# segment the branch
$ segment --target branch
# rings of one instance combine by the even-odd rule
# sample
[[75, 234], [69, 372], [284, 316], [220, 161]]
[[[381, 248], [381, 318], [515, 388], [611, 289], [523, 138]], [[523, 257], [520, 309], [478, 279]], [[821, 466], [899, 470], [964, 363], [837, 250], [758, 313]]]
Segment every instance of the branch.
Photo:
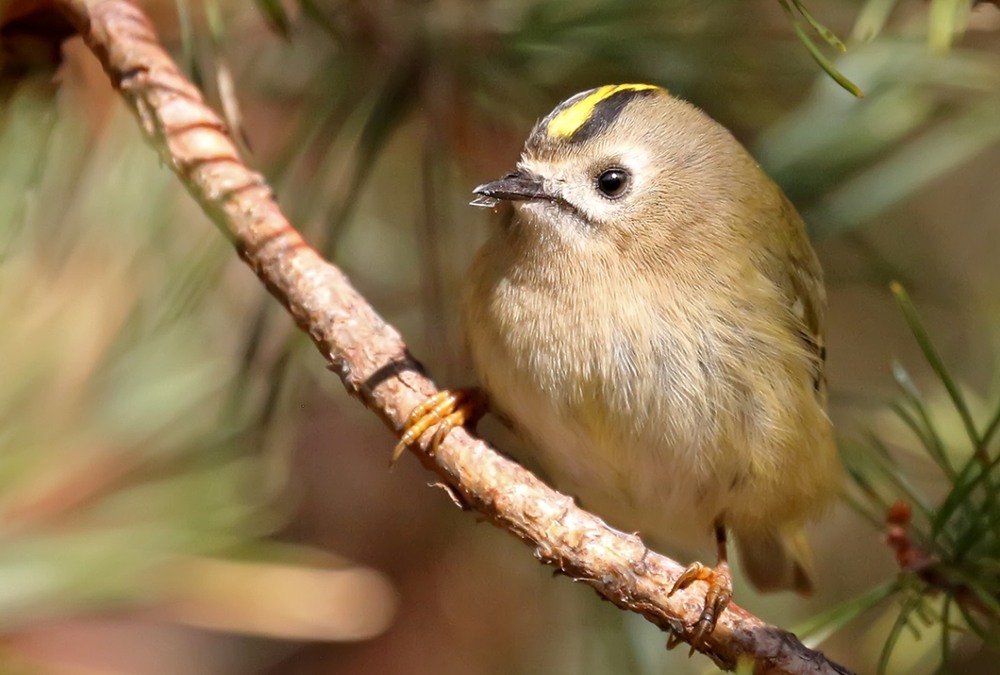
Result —
[[[349, 390], [398, 434], [410, 409], [438, 390], [407, 350], [397, 330], [385, 323], [338, 269], [312, 250], [281, 213], [265, 180], [244, 165], [220, 118], [206, 106], [198, 89], [186, 79], [160, 45], [146, 16], [128, 0], [59, 0], [60, 7], [78, 29], [138, 119], [147, 138], [276, 299], [284, 305], [302, 330], [306, 331]], [[614, 531], [594, 516], [576, 507], [572, 499], [550, 489], [533, 475], [460, 428], [449, 434], [433, 456], [424, 448], [413, 448], [423, 465], [437, 474], [459, 504], [474, 509], [530, 546], [541, 561], [586, 584], [619, 607], [638, 613], [660, 628], [687, 636], [699, 615], [706, 587], [700, 582], [669, 597], [667, 592], [683, 569], [678, 563], [648, 550], [637, 536]], [[850, 672], [804, 646], [793, 635], [770, 625], [732, 604], [700, 650], [725, 669], [750, 660], [758, 674], [845, 674]]]

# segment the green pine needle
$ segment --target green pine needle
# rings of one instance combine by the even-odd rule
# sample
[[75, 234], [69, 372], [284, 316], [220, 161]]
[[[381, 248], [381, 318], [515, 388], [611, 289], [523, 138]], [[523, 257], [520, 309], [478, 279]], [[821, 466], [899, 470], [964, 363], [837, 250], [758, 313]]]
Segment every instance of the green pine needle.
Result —
[[953, 654], [955, 631], [978, 637], [984, 644], [995, 646], [1000, 642], [996, 626], [1000, 618], [1000, 495], [1000, 456], [990, 456], [988, 445], [1000, 423], [1000, 412], [993, 412], [981, 436], [970, 407], [955, 377], [950, 373], [907, 292], [898, 282], [890, 286], [907, 324], [926, 361], [947, 394], [946, 406], [961, 419], [961, 428], [970, 443], [951, 449], [947, 435], [940, 434], [932, 407], [902, 364], [893, 363], [893, 375], [903, 399], [888, 406], [915, 436], [915, 447], [940, 468], [949, 488], [942, 498], [930, 498], [924, 488], [905, 473], [906, 463], [897, 461], [891, 445], [872, 433], [866, 440], [867, 453], [845, 452], [848, 469], [861, 493], [853, 506], [879, 529], [885, 528], [886, 505], [900, 499], [913, 507], [916, 516], [893, 525], [903, 528], [904, 538], [893, 546], [910, 547], [890, 594], [897, 595], [902, 604], [888, 635], [878, 663], [877, 673], [885, 673], [905, 626], [919, 636], [923, 626], [938, 626], [942, 664]]
[[956, 409], [960, 415], [968, 435], [974, 446], [978, 446], [980, 442], [980, 437], [975, 427], [970, 410], [961, 392], [945, 366], [942, 358], [936, 348], [921, 320], [908, 294], [901, 284], [897, 282], [891, 282], [890, 288], [898, 303], [911, 330], [927, 361], [931, 366], [945, 387]]
[[808, 33], [799, 19], [800, 15], [812, 29], [823, 38], [826, 43], [842, 53], [846, 51], [846, 46], [836, 35], [817, 20], [803, 5], [800, 0], [779, 0], [782, 7], [790, 19], [794, 31], [814, 60], [834, 81], [851, 94], [862, 99], [864, 95], [860, 88], [844, 75], [826, 56]]

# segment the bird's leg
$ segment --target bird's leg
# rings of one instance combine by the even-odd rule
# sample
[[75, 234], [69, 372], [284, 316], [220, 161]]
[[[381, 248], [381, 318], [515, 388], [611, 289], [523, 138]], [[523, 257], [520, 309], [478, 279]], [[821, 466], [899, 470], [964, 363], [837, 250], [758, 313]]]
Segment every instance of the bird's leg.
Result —
[[697, 580], [706, 581], [709, 587], [706, 593], [703, 610], [692, 632], [692, 645], [700, 643], [712, 633], [719, 618], [732, 599], [732, 575], [728, 564], [726, 528], [720, 518], [715, 524], [714, 529], [717, 546], [717, 563], [713, 569], [695, 561], [680, 575], [671, 589], [670, 594], [686, 587]]
[[413, 409], [403, 426], [403, 433], [392, 454], [390, 467], [396, 462], [406, 448], [419, 440], [429, 429], [435, 429], [428, 448], [433, 453], [447, 435], [453, 428], [471, 423], [479, 419], [486, 411], [487, 405], [485, 396], [480, 389], [456, 389], [440, 391], [426, 399]]

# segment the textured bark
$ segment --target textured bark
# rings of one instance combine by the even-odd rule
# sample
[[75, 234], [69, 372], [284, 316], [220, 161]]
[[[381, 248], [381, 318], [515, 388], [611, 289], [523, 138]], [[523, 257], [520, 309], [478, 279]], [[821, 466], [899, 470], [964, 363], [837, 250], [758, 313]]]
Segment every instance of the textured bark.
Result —
[[[339, 270], [313, 251], [281, 213], [264, 178], [245, 167], [220, 118], [206, 106], [198, 89], [188, 81], [160, 45], [145, 15], [127, 0], [60, 0], [60, 6], [101, 61], [106, 72], [135, 114], [148, 140], [228, 238], [242, 258], [311, 338], [349, 390], [398, 434], [410, 410], [438, 389], [408, 352], [398, 332], [379, 317]], [[619, 607], [639, 613], [661, 628], [686, 636], [698, 617], [706, 587], [701, 581], [671, 596], [667, 593], [684, 567], [645, 548], [639, 537], [612, 530], [598, 518], [576, 507], [572, 499], [551, 489], [526, 470], [461, 429], [455, 429], [432, 456], [423, 446], [412, 449], [425, 467], [439, 475], [459, 505], [482, 514], [532, 547], [537, 559], [590, 586]], [[802, 645], [793, 635], [770, 625], [732, 604], [700, 650], [727, 670], [749, 660], [755, 673], [842, 674], [850, 672]], [[387, 441], [385, 452], [388, 459], [392, 446]]]

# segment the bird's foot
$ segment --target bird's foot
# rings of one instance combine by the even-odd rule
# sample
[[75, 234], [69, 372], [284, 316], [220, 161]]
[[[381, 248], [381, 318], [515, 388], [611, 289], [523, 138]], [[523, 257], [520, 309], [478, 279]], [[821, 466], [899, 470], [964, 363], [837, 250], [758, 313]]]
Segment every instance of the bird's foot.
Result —
[[732, 577], [728, 564], [724, 561], [720, 561], [714, 568], [706, 566], [698, 562], [692, 563], [678, 578], [671, 589], [670, 595], [685, 588], [696, 581], [704, 581], [708, 583], [708, 589], [705, 596], [704, 606], [699, 618], [692, 631], [691, 636], [692, 649], [695, 645], [701, 644], [713, 632], [720, 617], [732, 599]]
[[392, 454], [390, 467], [396, 462], [406, 448], [415, 443], [429, 430], [434, 430], [428, 447], [431, 453], [435, 452], [442, 441], [453, 428], [463, 426], [479, 419], [486, 411], [486, 398], [479, 389], [455, 389], [440, 391], [426, 399], [413, 409], [403, 426], [403, 433]]

